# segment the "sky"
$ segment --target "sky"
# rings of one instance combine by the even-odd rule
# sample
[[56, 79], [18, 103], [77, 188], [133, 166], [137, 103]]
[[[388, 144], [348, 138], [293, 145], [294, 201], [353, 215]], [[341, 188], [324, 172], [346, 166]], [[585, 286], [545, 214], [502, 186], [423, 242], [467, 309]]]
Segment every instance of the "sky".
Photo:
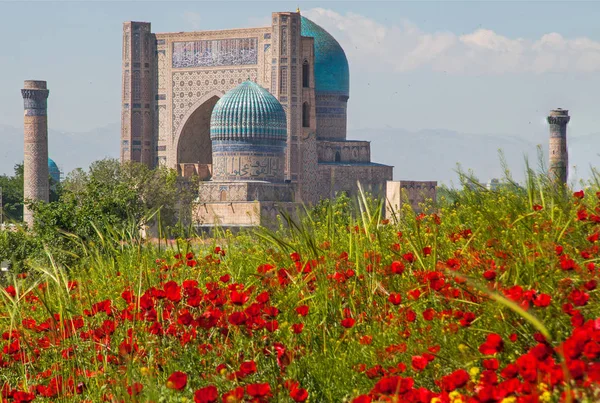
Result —
[[49, 89], [49, 124], [55, 131], [84, 132], [120, 122], [122, 22], [132, 20], [152, 22], [152, 32], [161, 32], [235, 28], [268, 25], [271, 12], [301, 9], [302, 13], [329, 31], [343, 46], [349, 59], [351, 76], [348, 125], [350, 129], [395, 128], [415, 130], [440, 128], [481, 135], [508, 134], [526, 138], [546, 128], [545, 117], [550, 109], [560, 107], [571, 110], [570, 136], [581, 136], [597, 132], [600, 79], [600, 2], [542, 1], [520, 2], [396, 1], [270, 2], [250, 1], [190, 2], [138, 1], [134, 2], [112, 1], [16, 1], [0, 3], [0, 35], [3, 39], [0, 55], [0, 125], [22, 126], [22, 99], [20, 93], [24, 79], [47, 80]]

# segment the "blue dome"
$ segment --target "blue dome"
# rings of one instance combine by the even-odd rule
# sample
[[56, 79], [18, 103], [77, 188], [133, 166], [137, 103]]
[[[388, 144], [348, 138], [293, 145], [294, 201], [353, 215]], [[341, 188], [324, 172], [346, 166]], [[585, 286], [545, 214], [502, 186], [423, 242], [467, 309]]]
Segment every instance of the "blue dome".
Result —
[[287, 141], [286, 115], [282, 106], [276, 98], [264, 88], [252, 81], [247, 80], [235, 88], [227, 92], [216, 104], [212, 112], [210, 126], [211, 141], [274, 142], [283, 142]]
[[60, 181], [60, 177], [61, 173], [60, 170], [57, 165], [53, 160], [49, 158], [48, 161], [48, 166], [49, 174], [53, 181], [57, 183], [61, 182]]
[[314, 37], [315, 63], [314, 71], [315, 81], [315, 89], [317, 93], [331, 93], [349, 96], [349, 65], [344, 51], [336, 39], [321, 27], [305, 17], [301, 15], [301, 36]]

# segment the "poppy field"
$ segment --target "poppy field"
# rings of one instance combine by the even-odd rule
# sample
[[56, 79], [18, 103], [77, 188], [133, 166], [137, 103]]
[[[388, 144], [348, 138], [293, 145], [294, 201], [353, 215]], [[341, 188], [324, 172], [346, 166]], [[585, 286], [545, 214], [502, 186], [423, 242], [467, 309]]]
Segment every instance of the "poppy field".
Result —
[[352, 218], [330, 206], [287, 229], [221, 234], [213, 239], [180, 239], [174, 246], [131, 238], [125, 242], [107, 231], [97, 243], [83, 245], [77, 265], [65, 268], [51, 260], [34, 266], [34, 270], [6, 278], [0, 291], [0, 394], [3, 402], [348, 402], [360, 403], [379, 402], [457, 403], [478, 402], [600, 402], [600, 315], [598, 288], [600, 265], [600, 189], [593, 186], [579, 191], [553, 192], [532, 185], [524, 190], [480, 191], [467, 189], [416, 214], [407, 210], [396, 219], [384, 220], [378, 208], [362, 202]]

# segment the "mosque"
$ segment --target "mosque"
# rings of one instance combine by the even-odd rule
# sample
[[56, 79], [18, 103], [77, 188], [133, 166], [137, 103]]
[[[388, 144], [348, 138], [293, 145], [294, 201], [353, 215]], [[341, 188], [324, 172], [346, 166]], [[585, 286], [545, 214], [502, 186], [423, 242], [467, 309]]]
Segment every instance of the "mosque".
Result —
[[358, 194], [358, 184], [378, 197], [385, 197], [389, 187], [396, 198], [400, 187], [422, 190], [434, 198], [436, 182], [414, 182], [391, 185], [393, 167], [371, 162], [369, 141], [347, 139], [347, 106], [350, 95], [348, 60], [340, 44], [324, 29], [298, 12], [272, 12], [271, 26], [212, 31], [153, 33], [149, 22], [125, 22], [123, 26], [121, 160], [142, 162], [150, 167], [163, 166], [176, 169], [182, 177], [199, 177], [199, 194], [195, 217], [199, 225], [260, 225], [283, 209], [291, 212], [302, 203], [312, 204], [343, 191], [352, 196]]

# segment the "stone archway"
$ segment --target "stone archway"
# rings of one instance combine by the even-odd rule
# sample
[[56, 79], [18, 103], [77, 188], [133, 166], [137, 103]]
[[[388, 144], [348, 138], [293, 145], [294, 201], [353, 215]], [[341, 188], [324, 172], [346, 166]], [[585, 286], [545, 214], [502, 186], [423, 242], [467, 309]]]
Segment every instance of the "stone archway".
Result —
[[205, 164], [212, 164], [212, 145], [210, 137], [210, 120], [213, 109], [219, 98], [217, 95], [213, 95], [198, 106], [193, 111], [186, 119], [179, 134], [176, 146], [176, 164], [186, 163]]

